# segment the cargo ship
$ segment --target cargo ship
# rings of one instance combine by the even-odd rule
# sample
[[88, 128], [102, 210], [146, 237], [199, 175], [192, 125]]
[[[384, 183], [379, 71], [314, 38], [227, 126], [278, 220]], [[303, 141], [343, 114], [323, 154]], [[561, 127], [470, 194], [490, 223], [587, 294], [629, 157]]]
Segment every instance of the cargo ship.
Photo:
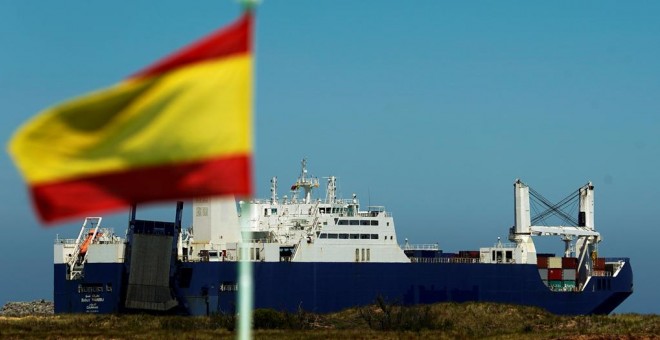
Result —
[[[183, 202], [178, 202], [173, 223], [137, 219], [135, 206], [129, 213], [128, 226], [123, 237], [102, 225], [102, 217], [87, 217], [76, 239], [55, 239], [54, 252], [54, 300], [56, 313], [151, 313], [198, 315], [235, 312], [238, 292], [238, 269], [240, 261], [249, 261], [252, 265], [255, 307], [290, 311], [303, 310], [324, 313], [372, 303], [378, 298], [405, 305], [478, 301], [537, 306], [557, 314], [609, 314], [633, 292], [633, 277], [630, 259], [620, 257], [601, 258], [597, 248], [602, 236], [594, 228], [594, 186], [588, 182], [568, 198], [555, 204], [545, 199], [519, 179], [514, 182], [514, 226], [508, 229], [509, 240], [474, 250], [446, 252], [436, 244], [412, 244], [398, 239], [392, 214], [382, 206], [362, 207], [356, 194], [347, 199], [339, 198], [336, 176], [326, 177], [326, 197], [313, 197], [320, 184], [319, 178], [308, 175], [306, 161], [302, 160], [300, 176], [290, 188], [290, 196], [278, 197], [278, 178], [271, 178], [270, 198], [236, 202], [233, 198], [200, 198], [192, 200], [192, 227], [181, 227]], [[564, 252], [558, 255], [537, 252], [534, 237], [554, 236], [564, 243]], [[547, 208], [534, 217], [530, 216], [530, 190]], [[570, 200], [579, 206], [577, 218], [562, 212], [560, 208]], [[553, 213], [564, 219], [567, 225], [538, 225]]]

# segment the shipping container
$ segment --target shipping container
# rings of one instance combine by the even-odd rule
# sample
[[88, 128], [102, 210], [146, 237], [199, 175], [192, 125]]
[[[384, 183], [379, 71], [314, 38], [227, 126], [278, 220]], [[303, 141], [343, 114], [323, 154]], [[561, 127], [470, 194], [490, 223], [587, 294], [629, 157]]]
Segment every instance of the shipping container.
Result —
[[541, 279], [547, 281], [548, 279], [548, 269], [545, 269], [543, 268], [538, 270], [540, 275]]
[[461, 250], [458, 252], [458, 256], [463, 258], [467, 258], [468, 256], [469, 251], [465, 250]]
[[605, 270], [605, 259], [603, 258], [597, 258], [595, 263], [593, 265], [595, 270]]
[[548, 279], [551, 280], [563, 280], [562, 271], [562, 269], [554, 268], [550, 268], [552, 269], [548, 269]]
[[553, 253], [537, 253], [537, 257], [553, 257], [556, 255]]
[[548, 268], [557, 268], [561, 269], [562, 267], [562, 258], [558, 257], [552, 257], [548, 258]]
[[561, 280], [549, 280], [548, 282], [548, 286], [554, 288], [562, 288], [563, 286], [563, 281]]
[[548, 257], [538, 257], [537, 255], [537, 264], [538, 268], [548, 268]]
[[567, 269], [576, 269], [578, 264], [577, 258], [571, 257], [563, 257], [562, 260], [562, 268]]
[[563, 273], [562, 276], [563, 280], [576, 280], [576, 269], [563, 269]]

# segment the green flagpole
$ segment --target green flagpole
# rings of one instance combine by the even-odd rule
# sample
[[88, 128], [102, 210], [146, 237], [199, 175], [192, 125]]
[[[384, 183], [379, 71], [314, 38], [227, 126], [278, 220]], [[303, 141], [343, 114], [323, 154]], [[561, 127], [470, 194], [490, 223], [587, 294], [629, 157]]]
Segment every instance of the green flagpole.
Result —
[[[254, 288], [253, 283], [252, 264], [249, 257], [249, 250], [248, 243], [243, 240], [243, 236], [241, 231], [241, 242], [239, 246], [238, 296], [237, 340], [248, 340], [252, 339], [252, 326], [253, 304]], [[260, 0], [238, 0], [243, 6], [244, 11], [249, 11], [253, 12]], [[251, 51], [253, 59], [255, 54], [254, 47], [254, 41], [251, 40]], [[252, 27], [252, 35], [251, 39], [254, 39], [254, 27]], [[253, 95], [253, 102], [255, 96]]]
[[250, 261], [248, 244], [245, 242], [241, 242], [239, 249], [240, 255], [239, 261], [238, 304], [238, 320], [237, 318], [238, 328], [237, 339], [242, 340], [247, 340], [252, 338], [252, 325], [253, 303], [253, 287], [252, 264]]

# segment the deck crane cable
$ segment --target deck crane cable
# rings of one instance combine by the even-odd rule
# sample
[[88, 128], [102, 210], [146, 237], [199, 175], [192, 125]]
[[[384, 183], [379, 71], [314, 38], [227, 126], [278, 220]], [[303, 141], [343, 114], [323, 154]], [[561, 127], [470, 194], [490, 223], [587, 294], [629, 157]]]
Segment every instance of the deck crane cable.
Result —
[[551, 203], [544, 197], [537, 192], [533, 192], [533, 197], [537, 199], [541, 204], [549, 208], [534, 219], [533, 222], [544, 219], [550, 215], [554, 215], [560, 218], [565, 222], [570, 225], [576, 225], [575, 219], [566, 214], [562, 209], [564, 206], [574, 202], [577, 196], [570, 195], [558, 203], [554, 204]]
[[544, 220], [548, 216], [553, 215], [557, 216], [570, 225], [578, 225], [577, 221], [574, 218], [562, 211], [563, 207], [570, 204], [574, 204], [577, 200], [579, 196], [579, 190], [577, 190], [566, 197], [557, 203], [553, 204], [539, 193], [530, 187], [529, 189], [530, 195], [533, 198], [539, 203], [548, 208], [540, 214], [533, 217], [531, 221], [533, 225], [539, 221]]
[[531, 195], [541, 204], [549, 208], [534, 218], [533, 223], [540, 221], [538, 220], [543, 220], [550, 215], [554, 215], [562, 219], [562, 220], [570, 225], [575, 225], [576, 223], [575, 219], [566, 214], [562, 209], [565, 206], [571, 203], [574, 203], [577, 197], [577, 196], [572, 194], [568, 196], [561, 201], [555, 204], [553, 204], [548, 200], [537, 192], [535, 190]]
[[571, 218], [566, 215], [560, 208], [570, 203], [578, 197], [572, 193], [559, 202], [555, 204], [553, 204], [539, 193], [534, 190], [530, 188], [530, 190], [534, 198], [538, 199], [542, 204], [549, 208], [543, 212], [544, 216], [549, 214], [554, 213], [562, 215], [564, 219], [568, 218], [570, 220]]

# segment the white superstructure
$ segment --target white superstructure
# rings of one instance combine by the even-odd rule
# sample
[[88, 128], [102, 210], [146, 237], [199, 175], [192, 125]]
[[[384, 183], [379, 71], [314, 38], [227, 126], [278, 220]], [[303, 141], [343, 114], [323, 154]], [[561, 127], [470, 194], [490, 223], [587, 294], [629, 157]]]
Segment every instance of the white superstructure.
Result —
[[319, 187], [319, 178], [308, 176], [305, 159], [303, 160], [300, 176], [291, 187], [291, 197], [278, 198], [277, 178], [271, 179], [271, 197], [267, 199], [255, 199], [248, 202], [240, 201], [237, 206], [232, 199], [196, 199], [193, 203], [193, 228], [183, 234], [180, 250], [181, 258], [189, 260], [230, 261], [239, 259], [237, 251], [242, 241], [248, 249], [246, 256], [251, 260], [273, 262], [287, 261], [304, 262], [411, 262], [398, 244], [392, 215], [381, 206], [362, 208], [355, 193], [350, 199], [337, 199], [337, 179], [333, 176], [327, 178], [325, 198], [313, 198], [313, 191]]

